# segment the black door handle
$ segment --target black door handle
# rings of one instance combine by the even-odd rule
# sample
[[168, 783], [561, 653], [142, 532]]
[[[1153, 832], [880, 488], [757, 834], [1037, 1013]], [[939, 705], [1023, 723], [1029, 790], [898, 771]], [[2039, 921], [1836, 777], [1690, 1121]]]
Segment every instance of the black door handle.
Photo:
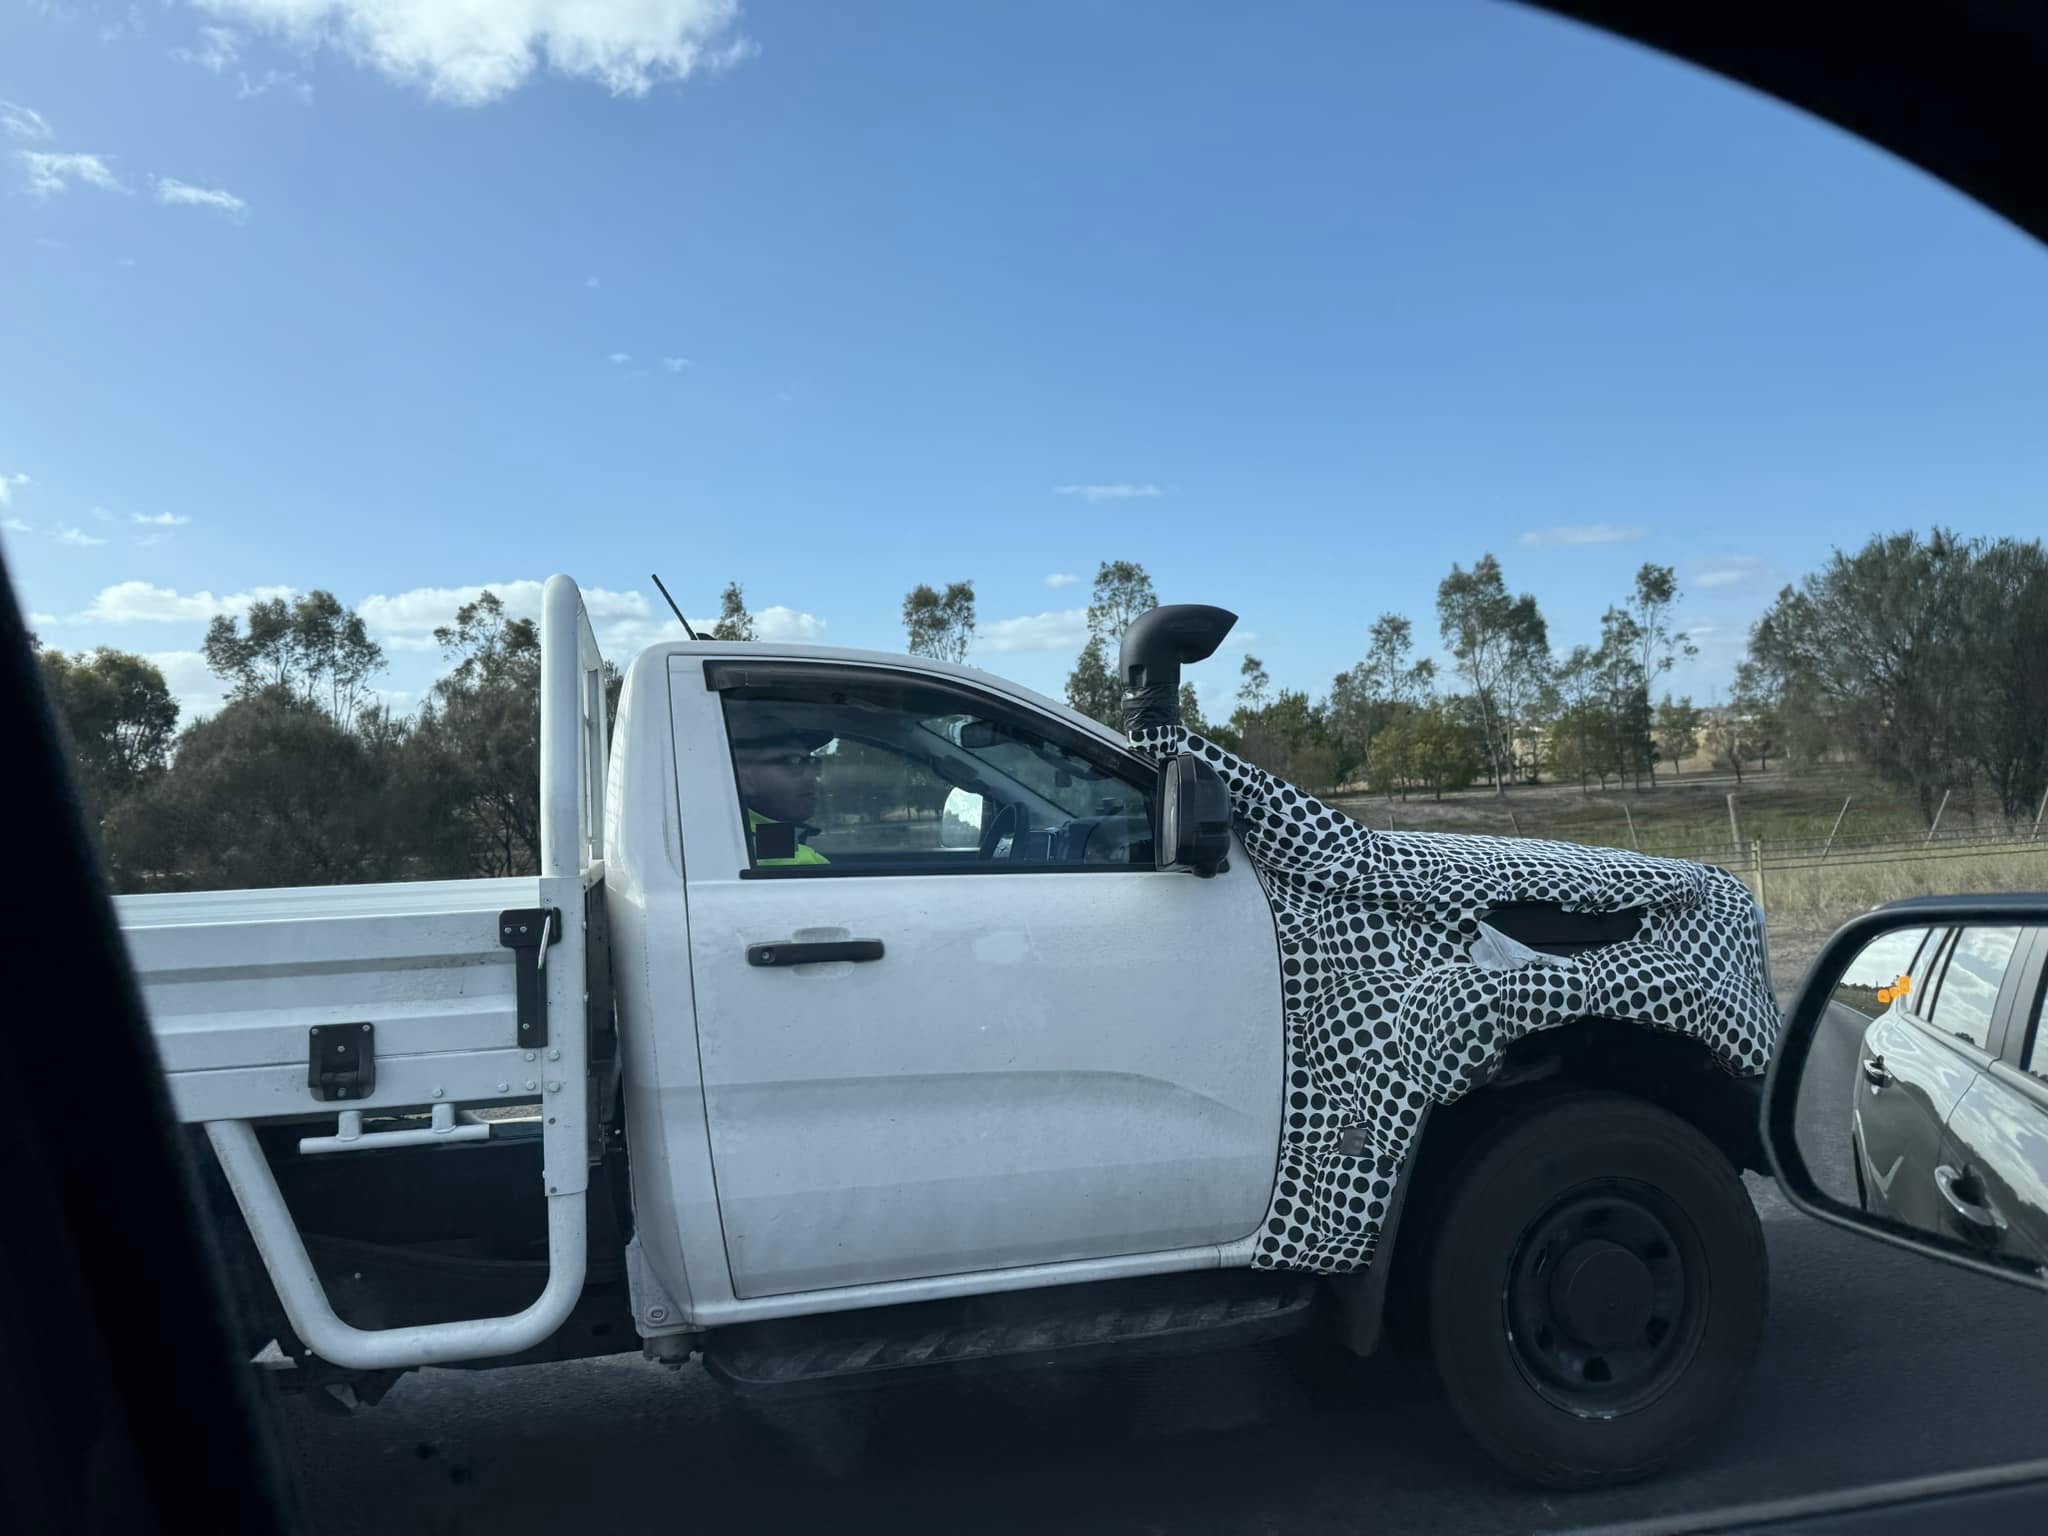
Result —
[[874, 938], [830, 941], [784, 941], [752, 944], [747, 947], [747, 960], [750, 965], [760, 967], [790, 966], [838, 961], [868, 962], [880, 960], [884, 954], [883, 942]]
[[1975, 1230], [1973, 1236], [1992, 1237], [2004, 1233], [2008, 1223], [1987, 1200], [1970, 1198], [1977, 1191], [1979, 1181], [1949, 1165], [1939, 1165], [1933, 1172], [1938, 1191], [1957, 1218]]
[[1861, 1068], [1862, 1074], [1872, 1087], [1879, 1088], [1886, 1086], [1893, 1080], [1881, 1054], [1874, 1053], [1863, 1061]]

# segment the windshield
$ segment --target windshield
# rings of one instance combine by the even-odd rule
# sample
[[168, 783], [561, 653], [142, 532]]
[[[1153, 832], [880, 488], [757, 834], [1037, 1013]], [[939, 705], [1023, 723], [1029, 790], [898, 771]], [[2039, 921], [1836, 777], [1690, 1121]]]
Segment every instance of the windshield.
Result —
[[[310, 1530], [754, 1527], [1503, 1530], [1646, 1519], [2038, 1456], [2048, 1347], [2041, 1296], [1810, 1220], [1785, 1199], [1755, 1126], [1785, 1010], [1841, 925], [1895, 899], [2048, 889], [2048, 250], [1903, 160], [1731, 81], [1573, 22], [1499, 0], [830, 5], [753, 0], [36, 0], [0, 25], [0, 541], [244, 1314], [236, 1341], [292, 1445]], [[1884, 935], [1836, 983], [1802, 1124], [1861, 1213], [2048, 1270], [2048, 927], [1979, 914]], [[322, 1355], [287, 1305], [309, 1273], [349, 1329], [470, 1326], [401, 1368]], [[480, 1352], [574, 1254], [573, 1307], [515, 1349]]]

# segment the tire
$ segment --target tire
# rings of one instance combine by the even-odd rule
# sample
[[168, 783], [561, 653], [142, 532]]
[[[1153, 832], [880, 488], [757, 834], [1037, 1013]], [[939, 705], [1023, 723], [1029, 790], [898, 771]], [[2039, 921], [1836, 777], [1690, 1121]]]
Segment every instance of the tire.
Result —
[[1435, 1367], [1454, 1414], [1479, 1446], [1519, 1478], [1551, 1487], [1584, 1487], [1646, 1477], [1719, 1426], [1747, 1376], [1759, 1343], [1767, 1305], [1768, 1263], [1757, 1213], [1729, 1159], [1697, 1129], [1660, 1107], [1615, 1094], [1577, 1093], [1543, 1101], [1509, 1117], [1470, 1151], [1449, 1186], [1428, 1260], [1428, 1331]]

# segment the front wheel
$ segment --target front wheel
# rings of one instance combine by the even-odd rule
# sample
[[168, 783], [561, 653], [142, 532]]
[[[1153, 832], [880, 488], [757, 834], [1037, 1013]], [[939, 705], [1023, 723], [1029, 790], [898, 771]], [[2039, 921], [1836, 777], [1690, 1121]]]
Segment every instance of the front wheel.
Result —
[[1760, 1339], [1768, 1297], [1767, 1257], [1755, 1209], [1730, 1161], [1698, 1130], [1660, 1107], [1618, 1095], [1585, 1093], [1550, 1100], [1513, 1115], [1471, 1152], [1449, 1189], [1429, 1263], [1429, 1331], [1436, 1368], [1456, 1417], [1480, 1445], [1515, 1474], [1549, 1486], [1585, 1486], [1642, 1477], [1662, 1466], [1720, 1424], [1748, 1373]]

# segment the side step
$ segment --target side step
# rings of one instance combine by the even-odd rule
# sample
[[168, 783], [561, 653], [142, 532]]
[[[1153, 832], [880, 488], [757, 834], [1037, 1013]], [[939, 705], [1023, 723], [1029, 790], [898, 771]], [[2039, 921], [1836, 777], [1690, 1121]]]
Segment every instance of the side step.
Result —
[[1291, 1333], [1311, 1322], [1319, 1290], [1314, 1277], [1240, 1271], [1203, 1272], [1053, 1288], [739, 1325], [712, 1330], [703, 1345], [705, 1367], [714, 1377], [745, 1396], [811, 1393], [968, 1371], [1042, 1368], [1123, 1356], [1194, 1352], [1252, 1343]]

